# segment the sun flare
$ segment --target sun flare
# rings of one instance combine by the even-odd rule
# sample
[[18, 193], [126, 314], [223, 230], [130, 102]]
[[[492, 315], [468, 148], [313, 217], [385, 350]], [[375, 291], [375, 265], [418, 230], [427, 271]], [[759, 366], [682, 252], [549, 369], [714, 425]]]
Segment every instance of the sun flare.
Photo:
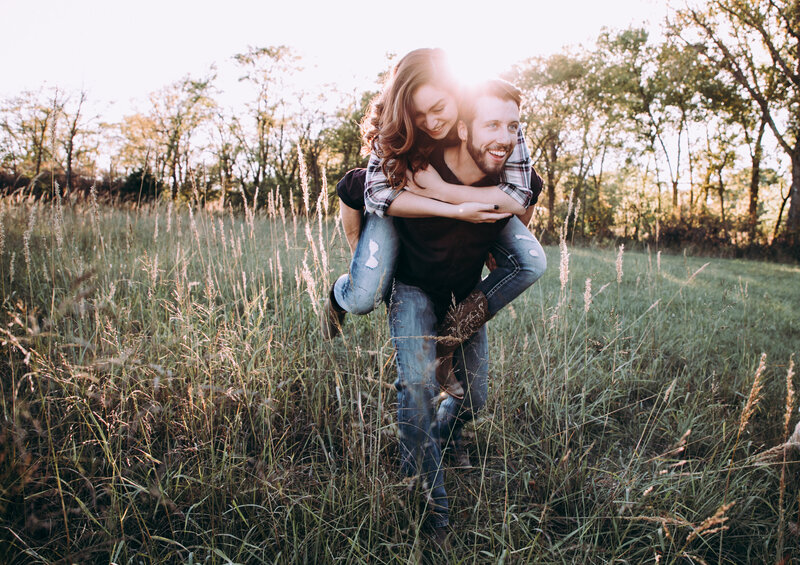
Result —
[[498, 77], [500, 73], [506, 70], [502, 65], [498, 65], [495, 57], [486, 49], [472, 48], [468, 46], [460, 45], [456, 48], [452, 47], [445, 47], [453, 74], [462, 86], [473, 85], [485, 80]]

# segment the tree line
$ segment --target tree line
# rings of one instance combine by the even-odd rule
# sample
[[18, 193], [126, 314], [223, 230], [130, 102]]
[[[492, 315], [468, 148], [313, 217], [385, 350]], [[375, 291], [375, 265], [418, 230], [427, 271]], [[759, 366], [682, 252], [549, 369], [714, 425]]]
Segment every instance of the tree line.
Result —
[[[752, 247], [787, 246], [795, 250], [800, 242], [800, 0], [706, 0], [672, 11], [663, 25], [664, 37], [654, 41], [644, 29], [604, 30], [594, 44], [520, 62], [506, 77], [522, 89], [524, 95], [523, 122], [534, 162], [545, 183], [535, 219], [545, 236], [557, 233], [565, 222], [571, 237], [600, 240], [615, 238], [680, 245]], [[361, 165], [359, 123], [374, 92], [355, 93], [330, 111], [322, 93], [288, 93], [285, 84], [302, 63], [289, 47], [279, 46], [250, 49], [233, 57], [251, 97], [241, 107], [227, 108], [220, 103], [214, 70], [201, 77], [185, 77], [150, 95], [148, 108], [109, 124], [87, 113], [87, 95], [52, 89], [21, 93], [0, 103], [0, 186], [4, 191], [47, 196], [79, 194], [94, 186], [98, 192], [139, 201], [156, 198], [192, 200], [202, 204], [265, 206], [269, 194], [296, 210], [323, 197], [334, 199], [333, 185], [347, 169]]]

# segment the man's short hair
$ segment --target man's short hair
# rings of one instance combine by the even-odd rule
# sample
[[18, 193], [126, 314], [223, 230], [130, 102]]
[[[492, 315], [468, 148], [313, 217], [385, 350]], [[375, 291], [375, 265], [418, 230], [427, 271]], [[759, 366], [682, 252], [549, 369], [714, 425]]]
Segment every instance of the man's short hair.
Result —
[[470, 87], [466, 88], [461, 97], [459, 107], [459, 116], [467, 125], [471, 125], [476, 115], [476, 103], [479, 98], [486, 96], [495, 97], [505, 101], [513, 101], [519, 108], [521, 105], [521, 91], [510, 82], [500, 79], [491, 79]]

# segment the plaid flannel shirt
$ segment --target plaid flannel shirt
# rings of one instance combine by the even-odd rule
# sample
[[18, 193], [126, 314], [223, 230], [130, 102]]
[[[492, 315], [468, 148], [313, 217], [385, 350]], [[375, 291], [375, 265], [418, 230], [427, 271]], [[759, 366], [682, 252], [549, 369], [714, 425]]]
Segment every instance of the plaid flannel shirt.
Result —
[[[524, 207], [528, 206], [532, 198], [532, 193], [530, 181], [532, 167], [531, 158], [521, 128], [518, 128], [517, 142], [500, 175], [499, 188]], [[381, 168], [381, 160], [372, 152], [368, 162], [365, 185], [365, 207], [367, 211], [383, 216], [393, 201], [406, 188], [393, 189], [390, 185]]]

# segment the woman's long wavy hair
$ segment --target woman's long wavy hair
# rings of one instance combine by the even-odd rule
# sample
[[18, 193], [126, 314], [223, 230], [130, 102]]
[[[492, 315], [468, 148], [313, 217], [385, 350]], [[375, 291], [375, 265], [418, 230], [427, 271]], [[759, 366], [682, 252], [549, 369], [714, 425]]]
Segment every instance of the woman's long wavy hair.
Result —
[[449, 91], [457, 99], [457, 87], [448, 66], [444, 50], [432, 48], [422, 48], [410, 52], [398, 62], [380, 93], [371, 101], [369, 109], [361, 125], [362, 137], [362, 154], [373, 152], [382, 160], [382, 169], [390, 185], [397, 190], [406, 184], [406, 170], [418, 171], [428, 165], [430, 155], [435, 147], [435, 141], [417, 127], [414, 122], [415, 109], [412, 98], [417, 89], [427, 83]]

